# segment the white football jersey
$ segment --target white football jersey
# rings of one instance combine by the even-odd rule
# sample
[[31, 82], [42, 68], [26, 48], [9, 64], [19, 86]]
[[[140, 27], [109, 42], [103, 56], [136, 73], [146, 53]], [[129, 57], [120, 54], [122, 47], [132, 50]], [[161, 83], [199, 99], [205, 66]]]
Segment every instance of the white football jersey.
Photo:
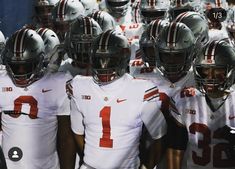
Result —
[[71, 58], [66, 59], [64, 62], [62, 62], [61, 66], [60, 66], [58, 71], [63, 72], [69, 72], [74, 78], [76, 75], [80, 75], [87, 76], [91, 75], [91, 69], [82, 69], [74, 66], [72, 62], [73, 62]]
[[172, 114], [177, 121], [182, 124], [185, 125], [188, 131], [188, 136], [189, 140], [188, 145], [187, 166], [191, 169], [210, 169], [214, 168], [231, 169], [235, 169], [235, 162], [228, 158], [225, 152], [225, 147], [228, 146], [228, 141], [222, 138], [218, 134], [218, 129], [226, 125], [233, 127], [235, 127], [235, 105], [230, 103], [234, 103], [235, 99], [235, 92], [232, 92], [225, 101], [223, 105], [215, 112], [211, 111], [207, 103], [204, 95], [194, 88], [189, 88], [183, 93], [177, 95], [175, 99], [178, 110], [180, 114], [172, 113]]
[[70, 113], [69, 100], [66, 93], [65, 86], [67, 81], [72, 78], [71, 75], [62, 73], [55, 73], [53, 74], [45, 74], [43, 77], [26, 88], [16, 87], [8, 75], [0, 76], [1, 85], [0, 86], [0, 98], [2, 98], [0, 104], [0, 109], [2, 113], [2, 129], [3, 133], [2, 144], [3, 151], [6, 159], [7, 165], [9, 169], [59, 169], [59, 165], [56, 147], [57, 123], [57, 115], [69, 115]]
[[139, 152], [139, 141], [143, 125], [145, 125], [151, 136], [155, 139], [162, 137], [166, 132], [166, 123], [163, 115], [160, 110], [161, 105], [164, 100], [160, 100], [160, 95], [158, 89], [152, 82], [145, 80], [135, 79], [126, 73], [123, 77], [107, 85], [100, 86], [93, 81], [92, 77], [76, 76], [67, 87], [69, 88], [72, 95], [71, 104], [71, 124], [73, 132], [79, 135], [85, 135], [85, 139], [84, 162], [92, 167], [106, 169], [123, 168], [136, 169], [139, 165], [139, 160], [138, 156]]
[[222, 25], [222, 26], [221, 30], [215, 29], [210, 29], [209, 32], [209, 39], [210, 41], [217, 40], [228, 39], [229, 37], [225, 26], [223, 22]]
[[178, 93], [179, 92], [184, 88], [195, 86], [195, 83], [192, 69], [190, 69], [186, 75], [178, 81], [174, 83], [170, 82], [167, 78], [165, 78], [159, 70], [155, 68], [150, 68], [145, 66], [143, 61], [141, 60], [143, 59], [137, 59], [130, 62], [130, 72], [132, 76], [136, 78], [140, 78], [150, 80], [154, 82], [159, 88], [162, 92], [166, 93], [167, 95], [171, 97]]

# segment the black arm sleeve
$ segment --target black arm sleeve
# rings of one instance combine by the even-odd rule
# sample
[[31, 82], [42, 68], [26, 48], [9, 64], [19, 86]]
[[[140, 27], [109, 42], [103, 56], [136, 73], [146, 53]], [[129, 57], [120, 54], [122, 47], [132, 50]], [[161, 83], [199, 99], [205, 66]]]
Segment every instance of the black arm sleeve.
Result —
[[0, 168], [3, 169], [7, 169], [5, 158], [1, 147], [0, 148]]
[[168, 146], [170, 148], [176, 149], [179, 150], [185, 150], [187, 146], [188, 138], [188, 133], [186, 127], [180, 126], [182, 125], [177, 124], [176, 120], [172, 117], [170, 117], [167, 122], [168, 126], [167, 134]]

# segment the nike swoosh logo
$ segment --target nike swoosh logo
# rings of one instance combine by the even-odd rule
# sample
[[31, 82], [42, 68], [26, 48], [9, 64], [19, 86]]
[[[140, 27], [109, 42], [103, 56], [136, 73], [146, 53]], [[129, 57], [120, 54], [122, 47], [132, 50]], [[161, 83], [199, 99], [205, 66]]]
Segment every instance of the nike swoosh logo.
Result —
[[117, 103], [120, 103], [126, 101], [128, 99], [117, 99]]
[[52, 89], [42, 89], [42, 93], [46, 93], [47, 92], [52, 91]]
[[235, 119], [235, 116], [230, 115], [229, 118], [229, 120]]

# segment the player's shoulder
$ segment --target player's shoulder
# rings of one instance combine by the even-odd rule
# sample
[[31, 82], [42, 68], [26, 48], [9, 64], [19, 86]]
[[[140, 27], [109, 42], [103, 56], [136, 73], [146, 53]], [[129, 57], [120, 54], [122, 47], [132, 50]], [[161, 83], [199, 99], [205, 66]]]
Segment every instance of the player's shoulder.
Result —
[[199, 99], [205, 96], [204, 95], [204, 94], [200, 92], [197, 88], [193, 86], [188, 86], [190, 87], [185, 87], [180, 90], [179, 92], [174, 95], [176, 96], [173, 96], [173, 98], [176, 103], [180, 103], [180, 105], [183, 101], [183, 103], [192, 101], [193, 99], [194, 101]]

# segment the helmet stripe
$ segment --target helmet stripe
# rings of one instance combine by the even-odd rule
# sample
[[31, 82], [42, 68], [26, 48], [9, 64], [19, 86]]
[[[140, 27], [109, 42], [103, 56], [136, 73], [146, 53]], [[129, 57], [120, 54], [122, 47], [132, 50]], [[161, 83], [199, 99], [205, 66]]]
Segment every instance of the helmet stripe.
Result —
[[182, 0], [176, 0], [176, 6], [179, 7], [182, 5]]
[[91, 19], [90, 18], [86, 17], [83, 18], [84, 29], [84, 33], [87, 34], [92, 34], [92, 27], [91, 24], [92, 26]]
[[45, 33], [49, 30], [46, 28], [39, 28], [36, 32], [42, 37], [44, 37]]
[[153, 36], [154, 38], [158, 36], [160, 29], [160, 27], [162, 20], [156, 19], [158, 20], [153, 21], [153, 24], [151, 24], [150, 33], [150, 38], [151, 40]]
[[23, 46], [25, 35], [29, 29], [22, 29], [18, 31], [15, 38], [14, 47], [14, 56], [19, 59], [20, 59], [20, 58], [23, 54]]
[[109, 30], [104, 33], [102, 35], [99, 42], [99, 50], [107, 50], [108, 46], [109, 39], [110, 35], [115, 31], [113, 30]]
[[215, 41], [215, 42], [210, 43], [206, 49], [205, 54], [204, 53], [205, 59], [204, 57], [205, 61], [205, 64], [214, 64], [215, 62], [214, 58], [215, 52], [215, 50], [217, 46], [219, 43], [219, 41]]
[[62, 22], [64, 20], [65, 12], [66, 5], [68, 0], [60, 0], [59, 3], [59, 5], [57, 11], [57, 15]]
[[176, 38], [177, 31], [179, 24], [175, 22], [173, 22], [172, 24], [171, 22], [169, 29], [168, 30], [167, 45], [168, 46], [172, 46], [170, 47], [175, 46]]
[[134, 9], [134, 18], [136, 23], [140, 22], [137, 20], [139, 19], [137, 19], [139, 15], [138, 14], [139, 7], [140, 5], [140, 1], [138, 1]]
[[216, 7], [221, 7], [222, 3], [221, 0], [216, 0], [215, 4], [216, 2], [215, 6], [216, 4]]
[[96, 11], [96, 12], [92, 14], [92, 18], [94, 18], [94, 20], [98, 20], [99, 19], [102, 12], [103, 11]]
[[184, 18], [185, 17], [189, 16], [189, 13], [188, 12], [184, 12], [179, 15], [177, 17], [175, 21], [176, 22], [181, 22]]
[[155, 3], [155, 0], [149, 0], [149, 6], [153, 7]]

